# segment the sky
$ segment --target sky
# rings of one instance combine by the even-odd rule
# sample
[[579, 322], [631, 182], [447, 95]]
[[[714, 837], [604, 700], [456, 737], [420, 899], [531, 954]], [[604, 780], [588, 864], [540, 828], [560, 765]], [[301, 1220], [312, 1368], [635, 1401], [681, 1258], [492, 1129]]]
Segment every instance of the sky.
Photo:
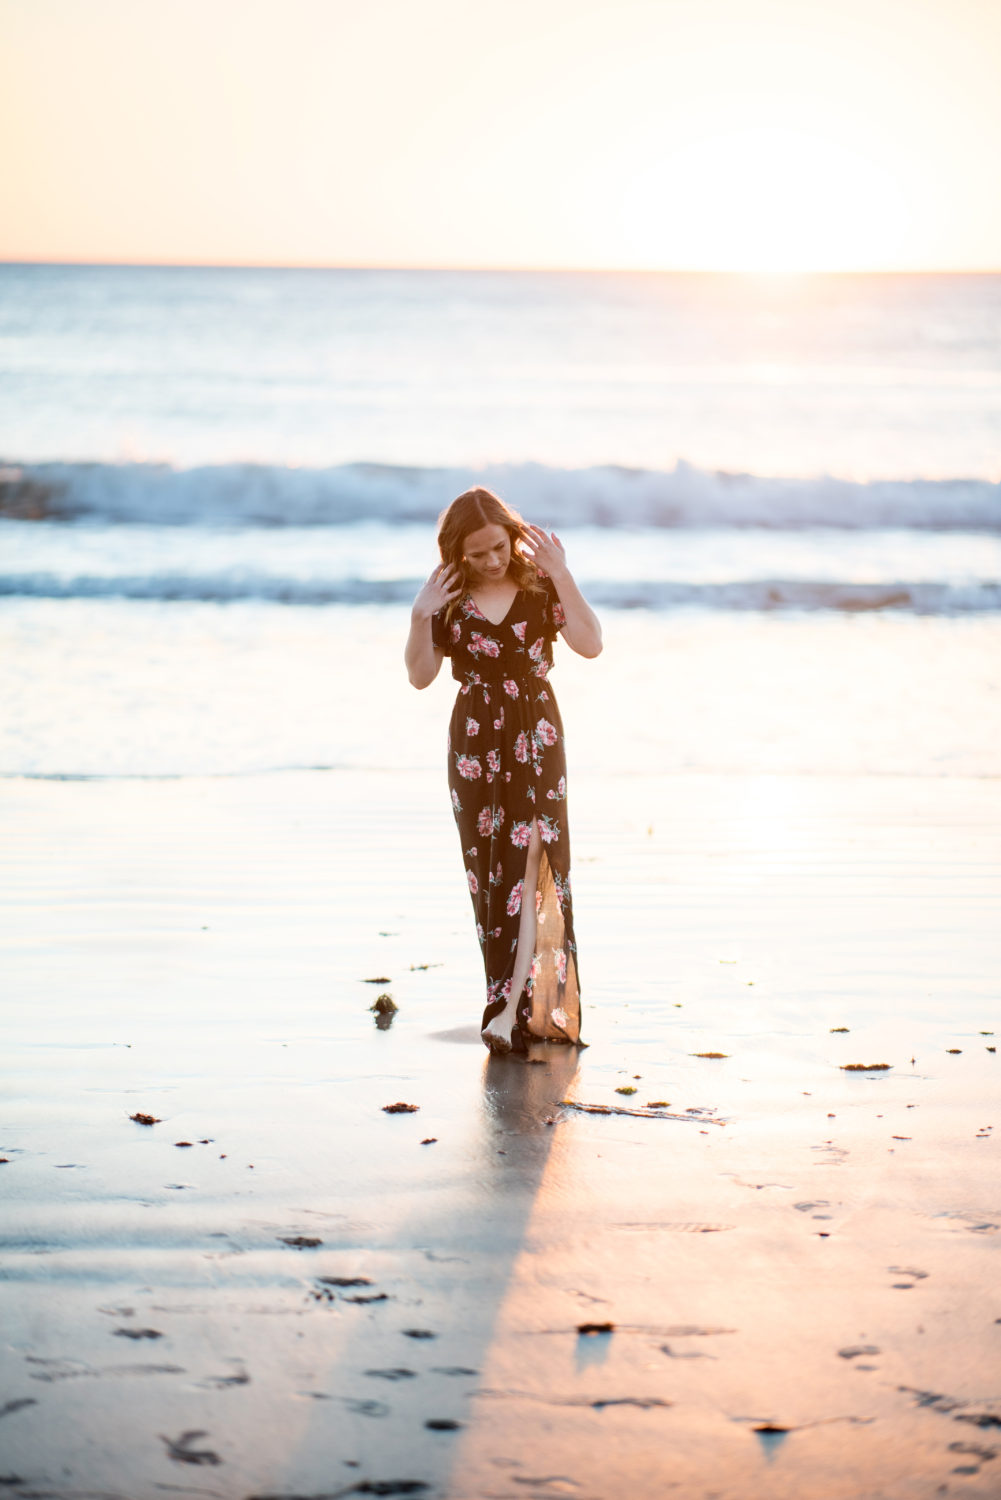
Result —
[[0, 259], [262, 265], [482, 266], [760, 271], [1001, 269], [1001, 0], [362, 0], [0, 0]]

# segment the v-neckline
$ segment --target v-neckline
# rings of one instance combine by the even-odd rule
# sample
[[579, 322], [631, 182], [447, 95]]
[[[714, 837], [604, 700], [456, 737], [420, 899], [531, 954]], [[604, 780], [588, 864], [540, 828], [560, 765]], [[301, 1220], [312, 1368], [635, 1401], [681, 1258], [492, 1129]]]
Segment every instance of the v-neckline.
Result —
[[505, 624], [517, 600], [523, 591], [518, 587], [507, 610], [500, 620], [493, 621], [480, 607], [470, 591], [468, 596], [480, 617], [493, 628], [499, 628]]

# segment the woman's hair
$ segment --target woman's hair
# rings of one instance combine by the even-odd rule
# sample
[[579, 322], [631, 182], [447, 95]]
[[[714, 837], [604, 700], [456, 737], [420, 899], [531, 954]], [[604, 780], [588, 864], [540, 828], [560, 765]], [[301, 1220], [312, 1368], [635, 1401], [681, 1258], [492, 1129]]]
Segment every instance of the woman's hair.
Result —
[[468, 535], [487, 525], [496, 524], [507, 530], [511, 543], [511, 558], [509, 573], [519, 588], [534, 592], [542, 591], [538, 573], [534, 563], [520, 549], [517, 543], [531, 539], [522, 517], [491, 491], [482, 487], [474, 487], [459, 495], [448, 507], [439, 520], [438, 544], [442, 562], [455, 568], [460, 575], [460, 595], [446, 607], [445, 619], [448, 623], [469, 587], [469, 577], [463, 558], [464, 543]]

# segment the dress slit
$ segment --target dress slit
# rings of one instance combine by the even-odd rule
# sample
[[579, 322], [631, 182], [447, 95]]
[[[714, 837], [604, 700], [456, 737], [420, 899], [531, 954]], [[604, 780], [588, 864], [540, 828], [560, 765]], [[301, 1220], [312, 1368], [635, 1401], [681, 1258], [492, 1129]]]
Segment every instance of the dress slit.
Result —
[[556, 882], [547, 847], [543, 844], [537, 891], [537, 919], [533, 960], [526, 988], [528, 1014], [525, 1018], [525, 1029], [530, 1037], [577, 1042], [580, 1031], [580, 999], [575, 946], [568, 943], [566, 922], [558, 898]]

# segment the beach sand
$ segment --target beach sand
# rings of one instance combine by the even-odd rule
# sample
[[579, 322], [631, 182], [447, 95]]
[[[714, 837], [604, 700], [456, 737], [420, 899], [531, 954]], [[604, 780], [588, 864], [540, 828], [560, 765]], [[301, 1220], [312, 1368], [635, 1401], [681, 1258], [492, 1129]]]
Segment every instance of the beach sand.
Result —
[[[67, 1497], [424, 1495], [468, 1500], [677, 1495], [685, 1500], [899, 1500], [1001, 1494], [1001, 1189], [997, 1071], [1001, 785], [990, 778], [686, 775], [572, 779], [571, 810], [586, 1049], [538, 1048], [532, 1062], [488, 1060], [477, 1035], [483, 979], [443, 775], [293, 772], [220, 778], [5, 781], [0, 785], [3, 1043], [0, 1496]], [[368, 1007], [385, 991], [400, 1008], [384, 1030]], [[591, 1115], [562, 1101], [645, 1112]]]

